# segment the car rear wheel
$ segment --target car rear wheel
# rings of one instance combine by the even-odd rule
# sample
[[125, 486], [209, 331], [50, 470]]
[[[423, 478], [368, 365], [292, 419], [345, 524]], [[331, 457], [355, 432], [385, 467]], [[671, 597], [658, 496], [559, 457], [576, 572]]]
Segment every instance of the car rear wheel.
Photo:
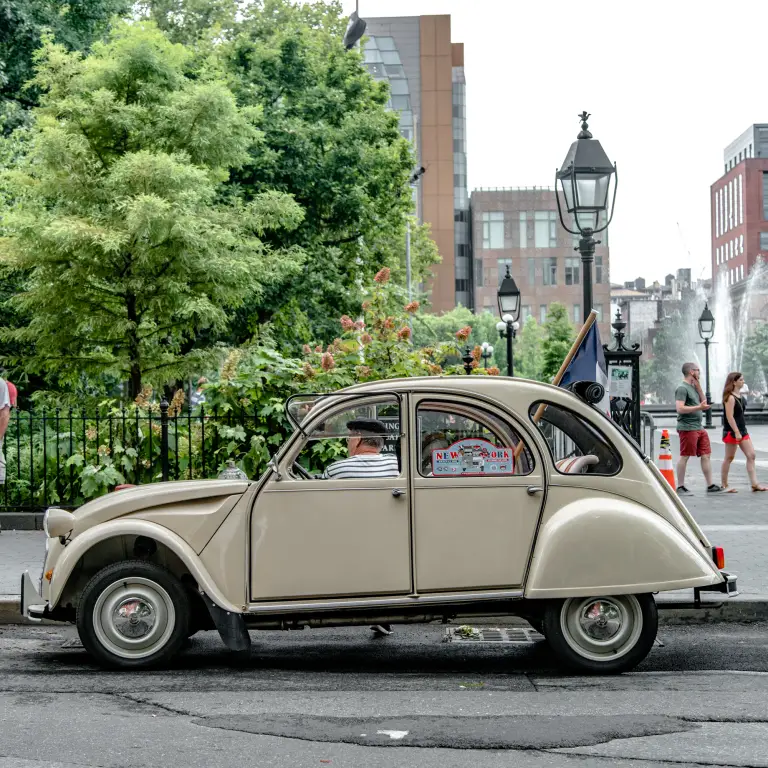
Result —
[[80, 598], [77, 614], [77, 628], [84, 647], [101, 665], [113, 668], [138, 669], [164, 664], [177, 652], [188, 635], [190, 622], [189, 601], [182, 583], [167, 569], [146, 561], [125, 561], [107, 566], [97, 573], [86, 586]]
[[653, 646], [658, 627], [658, 618], [656, 605], [652, 595], [635, 595], [577, 598], [551, 601], [544, 614], [544, 633], [550, 646], [561, 661], [572, 669], [599, 674], [618, 674], [632, 669], [645, 658]]

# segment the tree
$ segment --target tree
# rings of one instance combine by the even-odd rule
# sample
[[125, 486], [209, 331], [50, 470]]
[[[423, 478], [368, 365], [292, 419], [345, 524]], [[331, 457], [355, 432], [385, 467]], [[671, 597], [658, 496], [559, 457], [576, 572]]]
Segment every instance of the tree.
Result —
[[527, 318], [518, 334], [515, 346], [515, 374], [520, 377], [540, 381], [549, 380], [544, 378], [544, 359], [543, 346], [545, 335], [545, 331], [532, 315]]
[[[223, 82], [184, 75], [189, 53], [182, 45], [172, 44], [151, 23], [117, 25], [106, 44], [97, 44], [86, 60], [48, 39], [39, 55], [35, 84], [43, 91], [26, 163], [12, 176], [20, 195], [7, 221], [8, 235], [3, 241], [2, 258], [7, 264], [28, 274], [24, 292], [14, 298], [14, 306], [31, 319], [23, 329], [5, 329], [5, 339], [34, 344], [34, 355], [23, 363], [29, 371], [55, 372], [71, 382], [83, 372], [98, 376], [110, 374], [129, 379], [129, 396], [136, 397], [146, 383], [165, 383], [199, 370], [207, 355], [198, 343], [202, 334], [224, 332], [228, 322], [228, 311], [300, 271], [304, 253], [294, 244], [281, 250], [276, 232], [294, 230], [303, 220], [302, 210], [289, 195], [267, 189], [243, 199], [219, 199], [229, 169], [249, 160], [252, 145], [259, 140], [254, 109], [238, 108]], [[269, 232], [272, 243], [260, 239]]]
[[127, 13], [131, 6], [131, 0], [69, 0], [65, 3], [48, 0], [0, 0], [0, 132], [8, 132], [24, 121], [27, 111], [38, 104], [39, 90], [33, 86], [28, 89], [24, 86], [34, 77], [34, 55], [46, 33], [52, 34], [58, 42], [69, 50], [85, 51], [106, 33], [110, 17]]
[[[406, 217], [412, 212], [412, 199], [407, 182], [415, 161], [410, 143], [400, 136], [397, 114], [387, 110], [389, 86], [371, 79], [357, 52], [345, 52], [341, 41], [345, 23], [338, 3], [313, 2], [295, 5], [287, 0], [258, 0], [248, 6], [231, 42], [222, 44], [223, 65], [240, 104], [261, 108], [263, 137], [241, 169], [232, 175], [231, 194], [247, 202], [264, 191], [273, 189], [293, 194], [307, 214], [288, 242], [307, 251], [309, 268], [284, 283], [280, 290], [247, 304], [246, 313], [263, 323], [274, 317], [285, 303], [295, 298], [310, 321], [314, 337], [332, 339], [338, 313], [355, 313], [374, 274], [383, 266], [395, 267], [402, 259]], [[414, 273], [414, 284], [422, 277]]]
[[558, 372], [572, 345], [576, 334], [568, 316], [567, 308], [562, 303], [554, 302], [549, 307], [547, 319], [543, 326], [545, 335], [542, 345], [543, 357], [542, 380], [549, 383]]

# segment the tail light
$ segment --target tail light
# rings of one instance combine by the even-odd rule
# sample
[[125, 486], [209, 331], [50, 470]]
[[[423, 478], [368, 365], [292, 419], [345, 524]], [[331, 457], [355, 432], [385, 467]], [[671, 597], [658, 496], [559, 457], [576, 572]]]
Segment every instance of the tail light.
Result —
[[712, 556], [715, 563], [717, 567], [721, 570], [725, 568], [725, 560], [724, 551], [723, 547], [714, 546], [716, 547], [712, 547]]

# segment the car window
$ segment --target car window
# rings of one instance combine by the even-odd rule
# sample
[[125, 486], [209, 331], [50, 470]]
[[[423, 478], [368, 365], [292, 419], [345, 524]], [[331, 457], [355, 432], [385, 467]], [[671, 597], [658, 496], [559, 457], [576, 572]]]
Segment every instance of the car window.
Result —
[[604, 436], [589, 422], [574, 412], [551, 403], [537, 402], [530, 407], [530, 417], [546, 440], [557, 471], [564, 474], [615, 475], [621, 467], [620, 456]]
[[428, 401], [419, 403], [417, 411], [418, 439], [418, 467], [421, 475], [427, 477], [488, 476], [521, 475], [529, 474], [533, 468], [533, 457], [530, 451], [524, 444], [517, 430], [505, 421], [487, 411], [473, 407]]
[[401, 449], [401, 409], [398, 399], [389, 396], [362, 401], [356, 398], [351, 404], [342, 405], [330, 412], [322, 422], [315, 423], [308, 431], [306, 440], [294, 464], [291, 474], [296, 479], [322, 479], [358, 480], [367, 477], [399, 477], [402, 469]]

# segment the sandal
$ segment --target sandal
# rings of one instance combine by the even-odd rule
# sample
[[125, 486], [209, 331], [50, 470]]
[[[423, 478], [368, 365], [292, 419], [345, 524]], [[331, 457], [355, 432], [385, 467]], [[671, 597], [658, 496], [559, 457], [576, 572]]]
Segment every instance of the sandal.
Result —
[[755, 492], [764, 492], [768, 491], [768, 487], [758, 485], [756, 486], [752, 486], [752, 491]]
[[727, 486], [723, 486], [723, 492], [726, 493], [738, 493], [738, 491], [736, 488]]

